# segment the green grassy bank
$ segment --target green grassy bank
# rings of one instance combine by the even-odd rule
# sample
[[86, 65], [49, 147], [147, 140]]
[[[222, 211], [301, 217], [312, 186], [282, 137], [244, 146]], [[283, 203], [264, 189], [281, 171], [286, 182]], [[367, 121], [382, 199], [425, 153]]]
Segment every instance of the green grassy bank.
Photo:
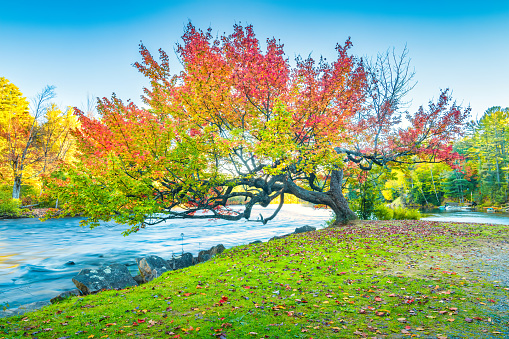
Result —
[[33, 313], [0, 320], [0, 338], [129, 338], [324, 338], [402, 338], [406, 337], [443, 338], [509, 337], [509, 319], [503, 303], [508, 301], [509, 288], [498, 282], [485, 280], [478, 268], [483, 259], [472, 255], [472, 249], [502, 245], [509, 237], [509, 226], [410, 221], [357, 222], [349, 227], [327, 229], [296, 235], [266, 243], [234, 247], [208, 262], [178, 271], [169, 272], [148, 284], [119, 291], [106, 291], [96, 295], [71, 298]]

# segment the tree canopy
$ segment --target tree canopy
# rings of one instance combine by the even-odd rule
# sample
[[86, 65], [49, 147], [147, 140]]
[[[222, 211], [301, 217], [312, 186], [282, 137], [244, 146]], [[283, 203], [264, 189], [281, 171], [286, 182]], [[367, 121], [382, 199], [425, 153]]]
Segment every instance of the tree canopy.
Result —
[[[75, 131], [79, 149], [77, 161], [65, 168], [66, 180], [52, 179], [49, 184], [66, 200], [65, 211], [86, 216], [84, 223], [93, 226], [100, 220], [112, 220], [132, 226], [126, 233], [137, 230], [140, 225], [153, 224], [172, 218], [218, 218], [231, 220], [250, 219], [253, 205], [266, 206], [276, 198], [281, 203], [272, 216], [260, 216], [257, 220], [264, 223], [273, 218], [284, 203], [285, 194], [292, 194], [303, 200], [332, 207], [338, 223], [356, 218], [342, 192], [344, 170], [353, 167], [370, 170], [373, 165], [386, 166], [395, 163], [442, 161], [454, 159], [450, 142], [458, 135], [469, 112], [452, 103], [448, 90], [442, 91], [436, 101], [412, 114], [406, 113], [407, 124], [402, 126], [402, 98], [411, 87], [411, 77], [405, 52], [399, 59], [388, 53], [368, 64], [349, 53], [350, 40], [336, 46], [337, 56], [333, 62], [297, 57], [294, 66], [284, 54], [283, 45], [275, 39], [267, 39], [265, 49], [256, 37], [252, 26], [235, 25], [232, 34], [214, 38], [211, 29], [204, 32], [189, 24], [176, 51], [183, 68], [178, 74], [171, 73], [168, 55], [160, 49], [158, 62], [144, 45], [139, 46], [142, 60], [134, 66], [150, 80], [150, 87], [144, 89], [144, 107], [138, 107], [131, 102], [125, 103], [115, 96], [97, 101], [100, 118], [95, 119], [78, 112], [81, 126]], [[243, 208], [229, 208], [229, 204], [234, 198], [246, 201]]]
[[63, 112], [54, 104], [48, 103], [54, 96], [54, 87], [48, 86], [33, 100], [31, 109], [28, 101], [17, 87], [5, 78], [0, 77], [0, 182], [8, 182], [12, 187], [12, 199], [19, 199], [21, 195], [21, 184], [55, 168], [59, 160], [64, 159], [67, 152], [72, 145], [70, 130], [76, 126], [77, 121], [71, 109]]

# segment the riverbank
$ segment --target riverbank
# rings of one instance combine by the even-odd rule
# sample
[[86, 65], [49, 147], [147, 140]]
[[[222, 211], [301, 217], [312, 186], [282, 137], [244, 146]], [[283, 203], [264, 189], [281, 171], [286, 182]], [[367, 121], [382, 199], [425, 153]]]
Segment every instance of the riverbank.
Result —
[[[30, 314], [0, 320], [0, 338], [17, 338], [25, 335], [41, 338], [78, 337], [115, 338], [136, 335], [141, 338], [178, 337], [201, 338], [213, 335], [218, 338], [294, 338], [401, 337], [412, 336], [440, 338], [467, 337], [508, 337], [507, 303], [509, 287], [506, 280], [492, 281], [493, 275], [487, 275], [469, 261], [474, 258], [471, 249], [492, 247], [496, 244], [508, 244], [509, 226], [413, 221], [388, 221], [384, 222], [359, 222], [349, 227], [324, 229], [265, 243], [233, 247], [211, 261], [178, 271], [166, 273], [161, 277], [140, 287], [117, 291], [106, 291], [95, 295], [72, 298]], [[475, 260], [484, 260], [483, 254]], [[459, 255], [467, 261], [459, 261]]]
[[50, 208], [22, 208], [20, 213], [18, 214], [20, 215], [0, 215], [0, 220], [18, 219], [27, 218], [38, 218], [36, 219], [42, 218], [49, 212], [51, 212], [53, 216], [54, 215], [59, 215], [57, 214], [61, 211], [60, 209]]

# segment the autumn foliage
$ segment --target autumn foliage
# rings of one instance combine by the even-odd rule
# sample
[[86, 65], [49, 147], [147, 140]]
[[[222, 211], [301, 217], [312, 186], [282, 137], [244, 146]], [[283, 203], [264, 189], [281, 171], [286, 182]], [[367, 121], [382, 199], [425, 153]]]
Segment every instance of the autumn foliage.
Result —
[[[127, 233], [138, 229], [139, 225], [156, 223], [172, 218], [220, 218], [234, 220], [251, 217], [251, 209], [256, 203], [265, 206], [278, 197], [283, 205], [285, 194], [292, 194], [304, 200], [331, 206], [340, 222], [355, 218], [341, 192], [343, 169], [356, 164], [367, 170], [374, 164], [384, 166], [397, 162], [411, 161], [411, 156], [419, 155], [422, 161], [435, 161], [451, 158], [450, 143], [461, 130], [461, 125], [468, 112], [452, 105], [447, 91], [443, 91], [438, 101], [408, 117], [409, 127], [398, 127], [400, 116], [398, 102], [389, 96], [374, 97], [372, 90], [377, 84], [362, 60], [349, 54], [350, 40], [336, 46], [337, 58], [332, 62], [297, 57], [294, 67], [284, 53], [283, 45], [275, 39], [268, 39], [263, 50], [251, 26], [235, 25], [232, 34], [214, 38], [211, 29], [204, 32], [189, 24], [176, 51], [183, 67], [181, 73], [171, 74], [168, 55], [160, 49], [158, 62], [144, 46], [140, 46], [142, 61], [134, 65], [150, 82], [150, 87], [144, 89], [143, 99], [147, 108], [138, 107], [130, 102], [125, 103], [116, 97], [101, 99], [98, 104], [99, 119], [92, 119], [79, 112], [81, 127], [76, 132], [80, 153], [78, 161], [66, 169], [69, 178], [51, 183], [52, 187], [67, 200], [66, 211], [89, 217], [85, 222], [93, 226], [100, 220], [115, 220], [133, 226]], [[245, 208], [238, 210], [227, 208], [229, 198], [245, 198]], [[276, 215], [279, 209], [271, 217], [259, 217], [259, 221], [266, 222]]]

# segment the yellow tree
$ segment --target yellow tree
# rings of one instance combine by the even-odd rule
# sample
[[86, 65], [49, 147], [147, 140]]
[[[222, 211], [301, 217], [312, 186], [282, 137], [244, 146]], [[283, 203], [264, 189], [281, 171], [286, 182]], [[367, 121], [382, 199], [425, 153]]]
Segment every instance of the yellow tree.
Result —
[[17, 87], [4, 78], [0, 78], [0, 164], [2, 181], [12, 183], [13, 187], [12, 194], [12, 199], [19, 199], [21, 194], [21, 186], [22, 182], [35, 177], [42, 173], [52, 169], [59, 159], [63, 159], [71, 147], [70, 129], [76, 125], [71, 109], [64, 113], [55, 105], [50, 105], [49, 101], [55, 96], [54, 87], [48, 86], [33, 99], [32, 113], [29, 108], [29, 104]]
[[29, 114], [29, 104], [20, 91], [15, 85], [9, 82], [6, 78], [0, 77], [0, 145], [1, 155], [0, 164], [2, 171], [2, 180], [9, 180], [13, 182], [13, 198], [19, 199], [23, 171], [27, 165], [33, 162], [35, 156], [29, 147], [35, 142], [34, 134], [36, 127], [36, 120]]

